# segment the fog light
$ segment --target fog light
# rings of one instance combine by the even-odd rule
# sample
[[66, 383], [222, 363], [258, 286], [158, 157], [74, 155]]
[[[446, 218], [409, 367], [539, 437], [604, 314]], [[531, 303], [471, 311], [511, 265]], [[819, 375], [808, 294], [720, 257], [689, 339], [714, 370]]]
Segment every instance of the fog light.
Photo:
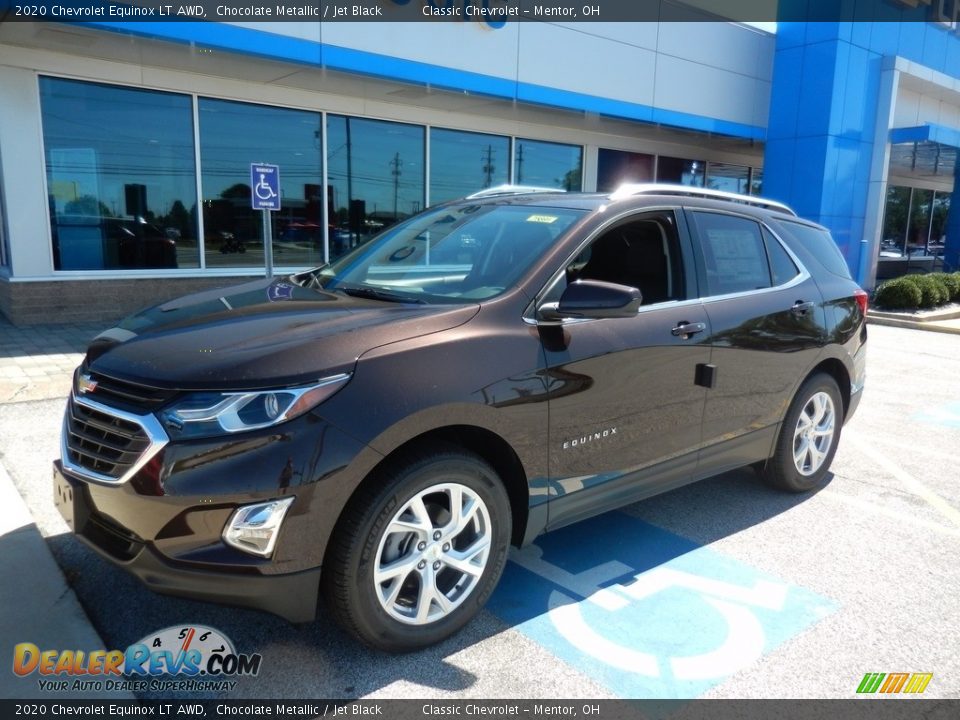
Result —
[[239, 508], [233, 513], [222, 534], [223, 542], [244, 552], [264, 557], [271, 557], [279, 531], [287, 510], [293, 501], [294, 496], [266, 502], [248, 505]]

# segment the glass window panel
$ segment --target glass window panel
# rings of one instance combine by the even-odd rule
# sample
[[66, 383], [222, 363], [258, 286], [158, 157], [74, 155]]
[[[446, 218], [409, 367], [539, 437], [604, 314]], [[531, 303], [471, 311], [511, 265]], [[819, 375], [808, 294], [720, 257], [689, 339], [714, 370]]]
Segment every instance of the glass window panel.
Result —
[[750, 194], [758, 196], [762, 195], [763, 183], [763, 168], [753, 168], [752, 173], [750, 190]]
[[260, 162], [278, 165], [280, 174], [281, 211], [270, 212], [274, 262], [278, 266], [315, 266], [323, 263], [322, 198], [322, 117], [321, 113], [202, 98], [198, 103], [199, 118], [206, 266], [265, 266], [261, 212], [251, 209], [250, 186], [250, 164]]
[[907, 232], [907, 224], [909, 215], [911, 194], [911, 188], [900, 186], [890, 186], [887, 191], [881, 247], [881, 255], [900, 256], [905, 250], [905, 244]]
[[951, 194], [941, 191], [937, 191], [934, 196], [933, 205], [933, 211], [931, 227], [930, 251], [938, 254], [943, 252], [945, 241], [945, 236], [951, 200]]
[[707, 169], [707, 187], [712, 189], [741, 194], [748, 194], [750, 185], [749, 180], [750, 167], [746, 166], [710, 162]]
[[40, 79], [41, 107], [55, 269], [78, 270], [198, 267], [196, 189], [192, 105], [190, 96], [44, 77]]
[[[7, 238], [4, 191], [3, 190], [2, 173], [0, 173], [0, 267], [7, 267], [9, 264], [9, 252], [7, 246]], [[3, 163], [0, 163], [1, 168]]]
[[930, 223], [933, 195], [933, 191], [914, 188], [911, 209], [909, 225], [909, 233], [907, 249], [908, 254], [925, 254], [930, 230]]
[[787, 283], [798, 275], [799, 271], [795, 264], [778, 240], [770, 235], [765, 229], [763, 235], [767, 247], [767, 251], [771, 269], [771, 276], [774, 287]]
[[430, 132], [430, 201], [432, 205], [469, 195], [480, 190], [509, 182], [509, 138], [484, 134], [432, 128]]
[[707, 274], [708, 294], [721, 295], [769, 287], [772, 280], [759, 225], [754, 221], [734, 216], [700, 212], [692, 213], [701, 240]]
[[600, 148], [598, 155], [597, 180], [597, 192], [608, 192], [616, 190], [619, 186], [625, 183], [637, 183], [652, 182], [653, 176], [654, 156], [645, 154]]
[[688, 186], [703, 187], [704, 183], [705, 160], [693, 160], [663, 156], [659, 156], [657, 167], [657, 182], [674, 183]]
[[331, 233], [330, 254], [331, 259], [368, 240], [379, 231], [420, 211], [425, 202], [425, 128], [420, 126], [340, 116], [328, 115], [328, 172]]
[[521, 139], [516, 139], [516, 146], [514, 174], [515, 184], [559, 188], [569, 191], [580, 191], [582, 187], [582, 164], [583, 150], [581, 146], [577, 146]]

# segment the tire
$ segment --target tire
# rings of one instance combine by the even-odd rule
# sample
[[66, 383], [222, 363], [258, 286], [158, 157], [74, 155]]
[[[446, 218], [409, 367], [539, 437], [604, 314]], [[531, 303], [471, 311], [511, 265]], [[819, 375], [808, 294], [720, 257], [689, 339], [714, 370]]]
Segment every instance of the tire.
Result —
[[[371, 478], [349, 502], [335, 529], [323, 569], [322, 590], [329, 610], [343, 627], [368, 645], [391, 652], [407, 652], [437, 643], [458, 631], [480, 611], [498, 582], [506, 562], [512, 523], [509, 500], [497, 473], [478, 456], [454, 449], [409, 457]], [[460, 498], [460, 523], [455, 522], [451, 509], [456, 506], [456, 498]]]
[[820, 485], [828, 472], [839, 442], [843, 420], [843, 404], [836, 381], [826, 373], [818, 373], [807, 379], [800, 388], [794, 398], [782, 424], [773, 455], [767, 462], [762, 474], [765, 480], [772, 486], [785, 491], [799, 493], [808, 491]]

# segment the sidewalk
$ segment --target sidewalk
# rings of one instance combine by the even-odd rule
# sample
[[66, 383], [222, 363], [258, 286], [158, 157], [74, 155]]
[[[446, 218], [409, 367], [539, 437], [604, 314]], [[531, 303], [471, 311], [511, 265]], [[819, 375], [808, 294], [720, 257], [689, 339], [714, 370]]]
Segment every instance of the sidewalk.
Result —
[[[20, 678], [11, 671], [15, 643], [31, 642], [41, 650], [82, 650], [86, 652], [104, 648], [104, 644], [66, 580], [12, 479], [0, 460], [0, 614], [0, 654], [7, 669], [0, 672], [0, 698], [15, 699], [39, 698], [60, 699], [101, 697], [132, 698], [131, 693], [71, 691], [52, 693], [39, 690], [36, 673], [29, 678]], [[14, 327], [0, 316], [0, 404], [15, 403], [67, 397], [74, 368], [81, 362], [86, 343], [102, 329], [102, 325]]]

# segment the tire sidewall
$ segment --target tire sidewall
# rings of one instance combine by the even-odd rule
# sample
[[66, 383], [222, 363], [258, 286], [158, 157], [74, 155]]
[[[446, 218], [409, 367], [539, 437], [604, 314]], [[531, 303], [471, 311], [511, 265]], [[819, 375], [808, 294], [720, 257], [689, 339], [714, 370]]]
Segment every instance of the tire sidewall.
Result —
[[[839, 443], [844, 417], [844, 409], [839, 389], [835, 380], [827, 374], [819, 373], [810, 378], [800, 387], [786, 415], [774, 455], [771, 460], [774, 484], [792, 492], [805, 492], [820, 485], [829, 471]], [[830, 447], [820, 468], [811, 475], [802, 475], [795, 465], [793, 454], [794, 435], [801, 412], [813, 396], [822, 391], [829, 395], [834, 407], [834, 430]]]
[[[393, 479], [365, 519], [358, 536], [361, 540], [348, 559], [348, 568], [351, 578], [349, 591], [357, 631], [369, 642], [378, 647], [395, 651], [408, 651], [436, 643], [454, 633], [471, 620], [486, 602], [498, 582], [506, 562], [511, 532], [511, 514], [507, 496], [494, 471], [480, 459], [464, 455], [449, 454], [431, 458], [406, 468]], [[475, 491], [487, 507], [491, 528], [491, 549], [484, 571], [470, 595], [446, 617], [428, 625], [408, 625], [389, 616], [377, 599], [373, 576], [383, 533], [399, 508], [419, 492], [439, 483], [459, 483]]]

